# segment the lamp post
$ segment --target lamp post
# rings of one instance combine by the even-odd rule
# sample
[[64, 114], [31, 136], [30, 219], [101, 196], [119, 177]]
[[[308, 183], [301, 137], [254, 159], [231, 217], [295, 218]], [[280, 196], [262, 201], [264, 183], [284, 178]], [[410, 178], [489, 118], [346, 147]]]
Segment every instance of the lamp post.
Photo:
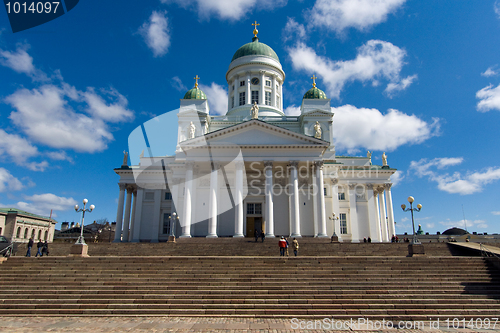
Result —
[[338, 242], [338, 236], [336, 235], [335, 226], [335, 221], [340, 219], [334, 214], [336, 213], [332, 213], [332, 217], [329, 217], [329, 219], [333, 221], [333, 234], [331, 238], [331, 242]]
[[89, 213], [93, 211], [95, 207], [94, 205], [90, 205], [89, 209], [87, 209], [85, 208], [88, 201], [89, 200], [85, 199], [83, 201], [84, 206], [80, 209], [78, 205], [76, 205], [74, 206], [75, 212], [82, 212], [82, 217], [81, 224], [80, 229], [81, 227], [81, 232], [79, 237], [75, 244], [76, 245], [86, 245], [85, 240], [83, 236], [83, 230], [84, 222], [85, 212], [89, 212]]
[[171, 242], [175, 242], [175, 230], [176, 220], [180, 219], [179, 218], [176, 212], [173, 212], [172, 215], [169, 216], [170, 222], [170, 228], [169, 241]]
[[412, 224], [413, 232], [413, 237], [412, 244], [422, 244], [417, 240], [414, 224], [414, 217], [413, 213], [414, 211], [418, 212], [421, 210], [422, 206], [423, 205], [419, 204], [418, 203], [417, 208], [413, 208], [414, 197], [410, 196], [407, 199], [410, 204], [410, 208], [406, 208], [406, 205], [404, 204], [401, 205], [402, 210], [405, 212], [406, 212], [410, 211], [411, 213]]

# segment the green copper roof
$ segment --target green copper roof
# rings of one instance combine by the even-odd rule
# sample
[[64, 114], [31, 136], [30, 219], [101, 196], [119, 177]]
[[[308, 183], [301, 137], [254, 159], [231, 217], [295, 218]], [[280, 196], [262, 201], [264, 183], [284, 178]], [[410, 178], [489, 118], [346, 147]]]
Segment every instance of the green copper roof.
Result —
[[205, 94], [202, 90], [197, 87], [191, 89], [184, 95], [184, 99], [207, 99], [206, 95]]
[[314, 87], [312, 88], [306, 92], [303, 98], [304, 99], [327, 99], [326, 94], [321, 90], [316, 87]]
[[254, 37], [252, 42], [244, 45], [239, 48], [235, 53], [231, 61], [233, 61], [241, 57], [251, 55], [259, 55], [268, 56], [278, 61], [279, 63], [279, 58], [273, 49], [264, 43], [260, 43], [258, 38]]

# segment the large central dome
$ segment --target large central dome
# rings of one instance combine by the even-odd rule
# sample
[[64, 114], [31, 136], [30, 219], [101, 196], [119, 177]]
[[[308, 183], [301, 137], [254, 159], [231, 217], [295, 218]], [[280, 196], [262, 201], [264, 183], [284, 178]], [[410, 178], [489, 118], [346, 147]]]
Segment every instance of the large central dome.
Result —
[[233, 61], [241, 57], [252, 55], [257, 55], [268, 56], [274, 59], [279, 62], [279, 58], [273, 49], [264, 43], [260, 43], [258, 37], [254, 37], [251, 42], [244, 45], [239, 48], [235, 53], [231, 61]]

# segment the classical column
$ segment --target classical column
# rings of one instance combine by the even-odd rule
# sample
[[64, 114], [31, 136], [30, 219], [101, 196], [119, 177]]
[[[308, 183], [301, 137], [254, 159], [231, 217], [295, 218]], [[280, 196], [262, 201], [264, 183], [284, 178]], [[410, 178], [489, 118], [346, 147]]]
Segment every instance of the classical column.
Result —
[[246, 96], [247, 94], [246, 100], [246, 104], [252, 104], [251, 101], [251, 83], [250, 72], [247, 72], [246, 75]]
[[380, 193], [377, 188], [374, 187], [375, 208], [376, 214], [376, 225], [377, 237], [377, 241], [381, 242], [383, 241], [381, 229], [380, 212], [379, 206], [380, 207], [379, 201], [379, 197]]
[[217, 218], [218, 214], [217, 209], [218, 182], [218, 171], [220, 166], [218, 162], [213, 162], [213, 169], [210, 175], [209, 212], [209, 222], [207, 238], [217, 238]]
[[387, 242], [389, 241], [387, 224], [386, 212], [385, 208], [384, 187], [381, 187], [377, 190], [379, 190], [379, 194], [380, 200], [379, 199], [380, 215], [381, 230], [382, 236], [382, 240], [383, 242]]
[[273, 194], [273, 161], [264, 161], [265, 175], [265, 185], [266, 207], [266, 222], [265, 227], [266, 237], [275, 237], [274, 232], [274, 217]]
[[171, 217], [174, 212], [176, 212], [177, 216], [173, 223], [174, 223], [173, 227], [172, 234], [177, 237], [177, 233], [176, 226], [179, 220], [177, 209], [176, 205], [179, 203], [179, 186], [180, 182], [181, 182], [179, 178], [172, 178], [172, 184], [169, 184], [170, 187], [171, 185], [172, 193]]
[[354, 242], [359, 242], [360, 238], [359, 232], [358, 219], [356, 200], [357, 199], [356, 192], [356, 185], [358, 184], [349, 184], [349, 213], [350, 225], [351, 241]]
[[301, 237], [300, 228], [300, 223], [299, 200], [298, 174], [297, 167], [298, 169], [298, 161], [290, 161], [291, 171], [291, 180], [293, 188], [293, 210], [294, 214], [292, 222], [292, 230], [291, 237]]
[[318, 237], [318, 230], [320, 229], [318, 223], [318, 189], [315, 168], [314, 163], [311, 168], [312, 186], [313, 208], [313, 221], [314, 233], [314, 237]]
[[274, 75], [272, 75], [272, 91], [271, 102], [271, 106], [275, 107], [279, 107], [276, 104], [277, 99], [276, 98], [277, 91], [276, 90], [276, 76]]
[[260, 88], [259, 104], [264, 105], [265, 105], [265, 71], [260, 71], [261, 79], [260, 78], [261, 86], [260, 84], [261, 90]]
[[235, 184], [235, 206], [236, 204], [235, 211], [235, 232], [233, 237], [244, 237], [243, 230], [243, 173], [244, 161], [238, 161], [234, 163], [236, 167]]
[[233, 100], [234, 98], [234, 106], [237, 107], [239, 106], [239, 90], [238, 92], [239, 84], [239, 77], [240, 76], [236, 75], [233, 84], [234, 84], [233, 88], [234, 86], [233, 92], [234, 90]]
[[282, 86], [281, 83], [279, 87], [280, 99], [280, 103], [278, 104], [281, 104], [277, 107], [281, 110], [283, 110], [283, 99]]
[[[315, 161], [316, 171], [316, 176], [318, 183], [319, 198], [318, 196], [319, 204], [318, 220], [319, 224], [318, 237], [328, 237], [327, 233], [326, 224], [325, 198], [324, 193], [324, 188], [323, 169], [324, 161]], [[336, 212], [337, 216], [340, 213]], [[340, 229], [338, 232], [340, 233]]]
[[119, 186], [120, 189], [119, 196], [117, 214], [116, 220], [115, 235], [114, 242], [120, 242], [121, 240], [121, 235], [123, 216], [124, 201], [125, 191], [127, 184], [124, 184], [120, 183]]
[[180, 238], [187, 238], [191, 237], [191, 219], [192, 209], [191, 205], [193, 182], [193, 172], [194, 162], [186, 162], [185, 190], [184, 205], [184, 212], [182, 217], [181, 215], [181, 228], [182, 230]]
[[162, 191], [161, 189], [156, 189], [154, 192], [154, 196], [153, 215], [152, 224], [150, 230], [150, 237], [149, 235], [150, 242], [155, 243], [159, 242], [159, 236], [160, 222], [162, 219], [161, 213]]
[[394, 218], [393, 207], [391, 189], [392, 184], [391, 183], [387, 183], [386, 185], [385, 183], [385, 190], [387, 205], [387, 212], [389, 232], [389, 237], [391, 238], [396, 235], [395, 227], [394, 222]]
[[132, 242], [139, 242], [140, 240], [140, 232], [142, 221], [141, 217], [142, 213], [143, 195], [144, 191], [142, 187], [138, 187], [137, 192], [136, 190], [137, 195], [134, 198], [134, 206], [135, 210], [134, 217], [134, 222], [132, 232]]
[[378, 220], [378, 205], [376, 201], [376, 189], [373, 184], [366, 184], [367, 188], [368, 213], [368, 221], [370, 233], [369, 237], [371, 238], [373, 242], [380, 242], [380, 230]]
[[125, 216], [123, 222], [123, 233], [122, 242], [128, 242], [129, 231], [130, 225], [131, 205], [132, 198], [133, 188], [132, 186], [128, 186], [126, 190], [127, 190], [127, 194], [125, 210]]
[[137, 203], [137, 189], [138, 188], [134, 187], [133, 194], [133, 198], [132, 209], [130, 226], [130, 230], [128, 238], [127, 242], [128, 241], [132, 241], [133, 237], [134, 228], [135, 224], [135, 215]]

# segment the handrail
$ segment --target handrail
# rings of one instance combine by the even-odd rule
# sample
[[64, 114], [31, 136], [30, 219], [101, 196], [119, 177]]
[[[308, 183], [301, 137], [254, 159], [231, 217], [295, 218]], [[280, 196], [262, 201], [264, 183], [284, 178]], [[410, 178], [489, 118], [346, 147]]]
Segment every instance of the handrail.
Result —
[[481, 243], [479, 243], [480, 247], [481, 255], [485, 257], [497, 257], [495, 258], [500, 259], [500, 256], [490, 250], [485, 246]]

